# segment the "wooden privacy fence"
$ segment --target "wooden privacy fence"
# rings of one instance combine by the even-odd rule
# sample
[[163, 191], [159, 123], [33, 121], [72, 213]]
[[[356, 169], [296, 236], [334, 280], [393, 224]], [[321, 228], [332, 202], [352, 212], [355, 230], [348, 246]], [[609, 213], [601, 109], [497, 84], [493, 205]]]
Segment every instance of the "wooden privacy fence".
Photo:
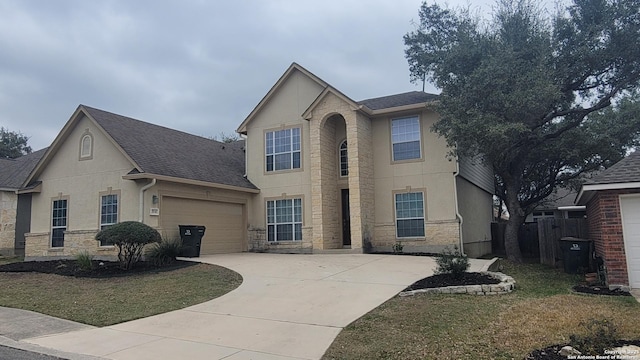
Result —
[[573, 237], [577, 238], [588, 239], [588, 232], [586, 219], [540, 219], [537, 224], [538, 228], [538, 237], [540, 252], [540, 263], [556, 267], [557, 262], [562, 259], [562, 252], [560, 248], [560, 239], [564, 237]]
[[[560, 246], [560, 239], [564, 237], [573, 237], [587, 239], [588, 235], [586, 219], [552, 219], [539, 219], [537, 223], [533, 222], [524, 224], [520, 227], [518, 237], [520, 247], [523, 257], [528, 258], [540, 258], [540, 263], [555, 267], [562, 258], [562, 252]], [[507, 223], [492, 223], [493, 252], [496, 254], [504, 254], [504, 231]]]

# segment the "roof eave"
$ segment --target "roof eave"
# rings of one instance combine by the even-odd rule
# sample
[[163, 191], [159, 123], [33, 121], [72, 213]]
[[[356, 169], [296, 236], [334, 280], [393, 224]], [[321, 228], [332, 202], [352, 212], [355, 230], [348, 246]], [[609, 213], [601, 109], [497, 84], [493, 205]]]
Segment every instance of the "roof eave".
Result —
[[163, 175], [147, 173], [138, 173], [136, 174], [131, 174], [123, 175], [122, 179], [130, 180], [149, 179], [153, 179], [183, 184], [202, 186], [212, 188], [220, 189], [231, 190], [250, 193], [260, 193], [260, 189], [255, 189], [243, 187], [210, 182], [183, 178]]
[[333, 94], [339, 98], [347, 103], [353, 111], [359, 111], [364, 113], [367, 115], [372, 115], [373, 111], [368, 107], [364, 105], [358, 103], [347, 96], [332, 86], [328, 85], [317, 97], [302, 114], [301, 117], [304, 119], [309, 120], [311, 119], [313, 110], [317, 107], [328, 94]]
[[424, 102], [419, 103], [393, 107], [373, 110], [371, 115], [375, 116], [387, 114], [391, 113], [407, 111], [416, 110], [427, 108], [435, 104], [435, 101], [430, 101]]
[[640, 182], [627, 182], [623, 183], [596, 184], [586, 184], [582, 186], [580, 191], [576, 199], [575, 203], [579, 205], [583, 205], [589, 202], [594, 195], [596, 191], [609, 190], [632, 189], [640, 189]]

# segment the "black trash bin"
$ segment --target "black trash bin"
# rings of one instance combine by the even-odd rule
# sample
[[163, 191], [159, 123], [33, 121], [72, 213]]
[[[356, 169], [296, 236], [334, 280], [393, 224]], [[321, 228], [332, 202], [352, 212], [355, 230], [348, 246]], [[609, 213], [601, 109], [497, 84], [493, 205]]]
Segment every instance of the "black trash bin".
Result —
[[205, 226], [189, 225], [179, 225], [180, 236], [182, 240], [182, 247], [181, 256], [186, 257], [199, 257], [200, 255], [201, 242], [205, 232], [206, 228]]
[[563, 261], [565, 273], [572, 274], [576, 274], [579, 270], [588, 271], [589, 269], [589, 263], [591, 247], [591, 240], [571, 237], [565, 237], [560, 239], [560, 246], [563, 253]]

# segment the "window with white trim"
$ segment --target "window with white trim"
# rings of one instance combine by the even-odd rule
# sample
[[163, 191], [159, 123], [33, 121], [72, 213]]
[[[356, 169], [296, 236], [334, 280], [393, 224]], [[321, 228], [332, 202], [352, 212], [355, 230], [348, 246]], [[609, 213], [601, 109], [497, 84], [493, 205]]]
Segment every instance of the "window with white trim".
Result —
[[267, 132], [265, 136], [266, 171], [269, 172], [283, 170], [297, 169], [301, 167], [301, 137], [300, 128], [292, 128], [282, 130]]
[[52, 205], [52, 217], [51, 240], [51, 247], [55, 248], [64, 246], [64, 233], [67, 229], [68, 203], [68, 199], [62, 199], [58, 200], [53, 200]]
[[424, 224], [425, 220], [424, 215], [424, 207], [423, 192], [412, 192], [408, 193], [399, 193], [395, 194], [396, 232], [398, 238], [419, 237], [425, 237], [425, 229]]
[[347, 142], [345, 139], [340, 145], [339, 149], [340, 171], [340, 176], [345, 177], [343, 176], [348, 176], [348, 159], [347, 146]]
[[293, 199], [271, 200], [266, 202], [267, 208], [267, 233], [269, 242], [280, 241], [298, 241], [302, 240], [302, 198], [295, 198]]
[[415, 116], [402, 118], [392, 119], [391, 124], [392, 149], [393, 157], [393, 161], [398, 161], [416, 159], [421, 159], [421, 135], [419, 117]]

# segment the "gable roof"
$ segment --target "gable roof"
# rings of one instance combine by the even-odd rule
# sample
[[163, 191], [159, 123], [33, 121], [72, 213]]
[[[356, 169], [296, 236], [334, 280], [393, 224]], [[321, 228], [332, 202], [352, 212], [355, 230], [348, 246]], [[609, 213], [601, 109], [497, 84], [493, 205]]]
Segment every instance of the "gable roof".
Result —
[[367, 107], [372, 110], [379, 110], [424, 103], [433, 101], [437, 99], [439, 95], [427, 93], [420, 91], [413, 91], [404, 93], [369, 99], [359, 101], [358, 103]]
[[609, 168], [601, 172], [582, 185], [582, 187], [576, 199], [576, 203], [586, 203], [593, 195], [593, 191], [604, 190], [621, 189], [640, 188], [640, 151], [637, 150], [632, 153]]
[[46, 152], [47, 148], [45, 148], [19, 157], [14, 159], [0, 159], [0, 190], [16, 190], [20, 189], [37, 164]]
[[[125, 178], [131, 179], [150, 178], [181, 182], [185, 180], [204, 185], [219, 184], [227, 187], [247, 189], [257, 193], [257, 188], [244, 177], [245, 165], [244, 147], [238, 144], [230, 145], [213, 140], [116, 114], [84, 105], [80, 105], [53, 143], [49, 150], [38, 165], [38, 169], [44, 166], [68, 136], [74, 126], [84, 115], [95, 124], [123, 155], [132, 163], [133, 170]], [[33, 181], [39, 169], [28, 180]]]

